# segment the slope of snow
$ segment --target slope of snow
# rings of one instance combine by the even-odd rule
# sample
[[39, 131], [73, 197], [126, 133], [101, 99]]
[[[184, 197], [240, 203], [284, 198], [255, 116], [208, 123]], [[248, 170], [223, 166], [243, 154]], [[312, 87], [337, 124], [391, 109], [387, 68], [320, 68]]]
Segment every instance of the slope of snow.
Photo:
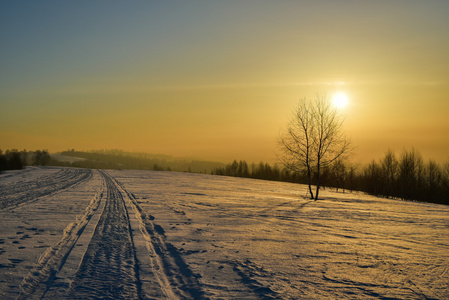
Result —
[[123, 184], [127, 190], [134, 194], [143, 210], [155, 217], [154, 222], [163, 227], [168, 240], [182, 253], [191, 269], [202, 277], [200, 281], [210, 297], [239, 298], [264, 297], [271, 298], [353, 298], [388, 298], [419, 299], [424, 297], [440, 299], [449, 297], [449, 210], [448, 206], [382, 199], [361, 194], [348, 194], [322, 191], [322, 200], [315, 202], [306, 198], [306, 190], [304, 186], [294, 184], [204, 175], [160, 172], [110, 171], [111, 175]]
[[[186, 173], [122, 170], [94, 171], [65, 168], [31, 168], [0, 174], [0, 191], [15, 190], [2, 196], [3, 207], [0, 211], [0, 298], [7, 299], [34, 297], [53, 298], [71, 298], [106, 295], [121, 295], [128, 298], [269, 299], [389, 299], [449, 299], [449, 206], [383, 199], [362, 194], [340, 193], [324, 189], [318, 202], [306, 198], [306, 187], [294, 184]], [[101, 274], [102, 267], [106, 273], [111, 272], [123, 279], [119, 288], [112, 278]], [[104, 282], [93, 287], [87, 285], [101, 278]], [[116, 290], [107, 290], [113, 284]]]

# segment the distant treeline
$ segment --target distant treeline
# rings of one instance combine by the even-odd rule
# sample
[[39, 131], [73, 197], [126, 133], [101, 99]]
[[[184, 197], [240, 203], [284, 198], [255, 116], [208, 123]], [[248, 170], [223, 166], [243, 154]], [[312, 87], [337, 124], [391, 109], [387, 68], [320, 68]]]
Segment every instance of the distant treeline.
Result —
[[[250, 166], [246, 161], [238, 161], [234, 160], [233, 163], [229, 164], [222, 168], [218, 168], [212, 171], [211, 175], [216, 175], [251, 178], [256, 179], [279, 181], [296, 183], [307, 184], [308, 180], [306, 171], [302, 172], [292, 172], [285, 168], [277, 164], [273, 166], [267, 163], [261, 162], [257, 164], [252, 163]], [[321, 180], [324, 182], [323, 187], [332, 187], [355, 190], [355, 186], [352, 181], [355, 175], [354, 168], [350, 168], [340, 161], [330, 167], [322, 169]], [[350, 182], [347, 180], [351, 178]]]
[[87, 151], [77, 151], [72, 149], [67, 151], [61, 152], [61, 155], [85, 159], [73, 162], [59, 162], [59, 165], [84, 168], [103, 169], [136, 169], [145, 170], [193, 172], [198, 173], [209, 173], [215, 168], [223, 166], [225, 165], [222, 163], [196, 160], [180, 159], [166, 155], [158, 155], [143, 153], [131, 153], [118, 150], [104, 150], [85, 152]]
[[[339, 161], [324, 169], [320, 179], [325, 187], [332, 187], [337, 189], [365, 192], [377, 196], [389, 198], [399, 198], [405, 200], [414, 200], [449, 205], [449, 160], [445, 165], [440, 165], [431, 159], [425, 163], [420, 153], [414, 150], [409, 151], [404, 150], [398, 158], [393, 151], [389, 150], [379, 162], [374, 161], [361, 168]], [[211, 174], [220, 175], [300, 183], [307, 184], [307, 175], [305, 171], [303, 173], [291, 172], [277, 165], [273, 166], [263, 162], [249, 165], [244, 161], [234, 162], [223, 167], [215, 169]]]
[[29, 151], [24, 150], [20, 151], [16, 149], [6, 150], [4, 154], [0, 148], [0, 171], [11, 170], [23, 169], [27, 165], [43, 166], [47, 165], [51, 162], [51, 158], [47, 150], [43, 150]]
[[277, 165], [272, 166], [267, 163], [261, 162], [257, 164], [252, 163], [250, 166], [246, 161], [242, 160], [238, 162], [234, 159], [233, 163], [227, 165], [221, 168], [217, 168], [213, 170], [211, 174], [216, 175], [230, 176], [237, 177], [242, 177], [267, 180], [281, 181], [301, 183], [305, 183], [306, 178], [304, 178], [302, 174], [294, 173], [290, 172], [283, 168], [281, 168]]
[[420, 153], [414, 150], [408, 151], [404, 150], [398, 158], [393, 151], [389, 150], [379, 162], [374, 161], [367, 165], [358, 176], [358, 189], [374, 195], [385, 197], [393, 197], [400, 198], [404, 200], [415, 200], [449, 205], [449, 161], [441, 165], [432, 160], [425, 162]]

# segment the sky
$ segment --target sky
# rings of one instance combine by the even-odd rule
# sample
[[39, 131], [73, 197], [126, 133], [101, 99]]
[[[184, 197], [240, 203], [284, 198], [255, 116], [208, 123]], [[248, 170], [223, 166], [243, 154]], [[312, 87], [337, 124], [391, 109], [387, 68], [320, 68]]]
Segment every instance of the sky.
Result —
[[156, 153], [226, 162], [237, 160], [276, 162], [279, 133], [285, 128], [295, 106], [303, 98], [312, 99], [317, 93], [329, 95], [342, 91], [348, 98], [348, 105], [340, 111], [345, 117], [344, 131], [355, 146], [353, 160], [364, 162], [381, 158], [388, 149], [399, 152], [413, 147], [425, 158], [443, 162], [449, 159], [449, 1], [289, 1], [239, 0], [217, 1], [168, 1], [0, 1], [0, 149], [47, 149], [51, 152], [67, 150], [121, 149], [125, 151]]

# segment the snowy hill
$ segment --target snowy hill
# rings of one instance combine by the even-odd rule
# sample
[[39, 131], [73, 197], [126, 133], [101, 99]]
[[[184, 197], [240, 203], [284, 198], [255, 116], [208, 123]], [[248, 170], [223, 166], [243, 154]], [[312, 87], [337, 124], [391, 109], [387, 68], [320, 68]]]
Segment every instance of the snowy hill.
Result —
[[240, 299], [449, 299], [449, 206], [383, 199], [361, 194], [338, 193], [327, 190], [321, 192], [322, 200], [314, 202], [307, 198], [305, 185], [186, 173], [125, 170], [95, 170], [60, 168], [30, 168], [0, 174], [0, 295], [1, 299], [30, 298], [78, 298], [101, 297], [139, 299], [155, 298]]

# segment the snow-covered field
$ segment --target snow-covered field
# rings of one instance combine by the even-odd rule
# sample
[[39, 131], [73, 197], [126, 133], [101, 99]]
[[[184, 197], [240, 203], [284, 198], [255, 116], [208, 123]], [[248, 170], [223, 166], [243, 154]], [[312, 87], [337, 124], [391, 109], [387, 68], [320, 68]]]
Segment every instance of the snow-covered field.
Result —
[[449, 299], [449, 206], [383, 199], [360, 194], [342, 193], [326, 190], [321, 192], [322, 200], [314, 202], [307, 198], [304, 185], [186, 173], [122, 170], [91, 170], [64, 168], [29, 168], [19, 171], [10, 171], [0, 174], [0, 299], [65, 299], [107, 298], [112, 299], [423, 299]]

